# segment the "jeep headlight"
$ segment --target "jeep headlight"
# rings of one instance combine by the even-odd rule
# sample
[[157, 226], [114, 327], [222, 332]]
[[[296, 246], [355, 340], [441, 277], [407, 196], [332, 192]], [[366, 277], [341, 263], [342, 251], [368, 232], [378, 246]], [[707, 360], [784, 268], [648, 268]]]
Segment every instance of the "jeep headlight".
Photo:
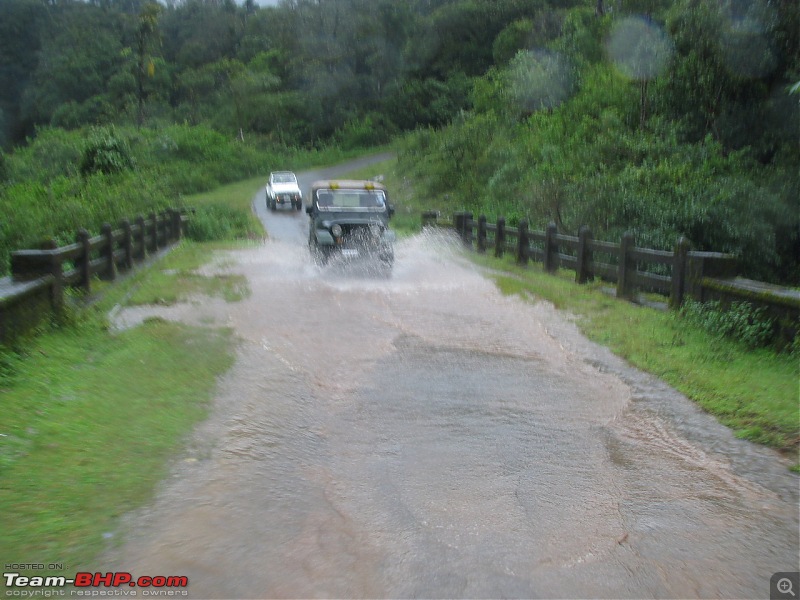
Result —
[[338, 224], [334, 224], [331, 228], [331, 232], [333, 236], [338, 237], [342, 236], [342, 227]]

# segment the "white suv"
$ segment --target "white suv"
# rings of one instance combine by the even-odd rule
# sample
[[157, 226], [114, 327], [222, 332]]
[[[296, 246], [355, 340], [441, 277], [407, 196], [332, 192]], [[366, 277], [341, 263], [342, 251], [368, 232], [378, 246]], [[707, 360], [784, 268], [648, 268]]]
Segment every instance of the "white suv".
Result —
[[298, 184], [296, 176], [293, 172], [285, 171], [279, 171], [270, 173], [269, 180], [266, 189], [266, 204], [268, 209], [275, 211], [279, 207], [290, 207], [295, 210], [299, 211], [302, 207], [302, 194]]

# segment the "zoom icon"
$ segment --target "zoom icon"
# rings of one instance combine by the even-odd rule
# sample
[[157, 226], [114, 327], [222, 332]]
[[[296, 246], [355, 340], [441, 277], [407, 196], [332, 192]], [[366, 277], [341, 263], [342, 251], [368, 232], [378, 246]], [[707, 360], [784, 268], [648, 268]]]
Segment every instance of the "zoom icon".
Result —
[[800, 583], [800, 572], [779, 572], [772, 575], [770, 582], [770, 600], [798, 600], [799, 587]]

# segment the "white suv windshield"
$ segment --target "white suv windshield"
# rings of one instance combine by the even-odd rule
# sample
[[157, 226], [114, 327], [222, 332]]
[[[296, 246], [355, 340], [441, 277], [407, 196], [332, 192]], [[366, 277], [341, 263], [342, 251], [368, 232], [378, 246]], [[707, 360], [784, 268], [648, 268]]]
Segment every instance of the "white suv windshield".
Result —
[[316, 197], [318, 207], [320, 211], [343, 211], [366, 212], [381, 212], [385, 210], [385, 193], [381, 190], [323, 189], [317, 191]]
[[290, 174], [275, 174], [272, 180], [276, 183], [295, 183], [296, 179], [294, 175]]

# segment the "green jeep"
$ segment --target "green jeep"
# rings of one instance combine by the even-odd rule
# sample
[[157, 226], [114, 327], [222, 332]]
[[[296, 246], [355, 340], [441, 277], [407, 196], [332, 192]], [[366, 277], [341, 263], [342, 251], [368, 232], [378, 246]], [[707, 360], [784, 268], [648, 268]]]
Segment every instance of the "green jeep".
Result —
[[383, 185], [372, 181], [358, 180], [327, 180], [314, 182], [310, 196], [307, 200], [306, 212], [309, 216], [309, 248], [316, 261], [324, 265], [334, 254], [346, 259], [365, 258], [377, 259], [385, 266], [391, 268], [394, 260], [393, 243], [396, 235], [389, 228], [389, 221], [394, 212], [388, 201], [387, 191]]

